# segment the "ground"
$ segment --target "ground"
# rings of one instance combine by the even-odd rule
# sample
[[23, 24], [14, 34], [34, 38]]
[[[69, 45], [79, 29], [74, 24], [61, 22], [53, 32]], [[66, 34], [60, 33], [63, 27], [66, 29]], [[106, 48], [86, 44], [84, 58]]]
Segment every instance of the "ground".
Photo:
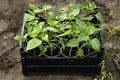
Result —
[[[59, 8], [60, 7], [64, 5], [69, 5], [70, 3], [83, 2], [83, 1], [87, 3], [90, 1], [88, 0], [0, 0], [0, 80], [34, 80], [32, 79], [39, 80], [92, 80], [92, 77], [90, 76], [79, 76], [67, 75], [69, 76], [63, 75], [58, 75], [36, 76], [32, 76], [26, 77], [22, 75], [22, 70], [20, 61], [19, 48], [19, 43], [12, 38], [14, 38], [16, 34], [20, 34], [21, 30], [22, 23], [23, 19], [24, 12], [25, 12], [27, 8], [29, 3], [35, 4], [36, 5], [40, 7], [41, 6], [45, 4], [53, 5], [55, 7], [54, 10], [56, 13]], [[109, 38], [107, 36], [109, 35], [108, 30], [109, 29], [118, 25], [120, 25], [120, 0], [95, 0], [96, 3], [98, 7], [97, 9], [103, 13], [105, 18], [105, 21], [106, 25], [103, 25], [102, 28], [102, 33], [103, 41], [105, 48], [104, 60], [106, 61], [107, 69], [107, 71], [111, 72], [117, 79], [118, 80], [120, 80], [120, 75], [116, 67], [113, 63], [111, 55], [113, 53], [116, 51], [119, 53], [120, 53], [120, 32], [119, 32], [115, 35], [114, 35]], [[112, 15], [109, 14], [112, 13]]]

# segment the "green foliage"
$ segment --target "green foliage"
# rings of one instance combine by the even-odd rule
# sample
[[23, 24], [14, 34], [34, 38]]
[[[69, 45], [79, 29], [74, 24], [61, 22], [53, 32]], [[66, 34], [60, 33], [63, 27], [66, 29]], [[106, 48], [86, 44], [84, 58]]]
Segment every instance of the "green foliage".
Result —
[[53, 12], [48, 12], [49, 18], [49, 20], [56, 20], [57, 18], [56, 14]]
[[106, 69], [105, 61], [103, 60], [100, 64], [99, 66], [101, 66], [101, 74], [99, 75], [95, 75], [97, 76], [93, 79], [96, 80], [116, 80], [111, 73], [106, 71], [105, 69]]
[[81, 21], [80, 19], [76, 19], [76, 23], [79, 27], [83, 28], [87, 27], [86, 26], [85, 22]]
[[48, 5], [44, 5], [41, 10], [41, 12], [43, 12], [47, 10], [52, 8], [52, 6]]
[[61, 8], [60, 11], [64, 13], [64, 12], [68, 12], [68, 10], [69, 10], [67, 6], [65, 6]]
[[66, 46], [71, 47], [75, 47], [79, 46], [79, 44], [78, 39], [74, 38], [72, 39], [68, 42]]
[[39, 46], [42, 42], [42, 41], [36, 38], [34, 38], [29, 41], [28, 42], [26, 49], [26, 51], [33, 49]]
[[36, 17], [30, 14], [26, 13], [25, 12], [24, 19], [24, 23], [30, 21], [34, 20], [35, 18]]
[[31, 30], [30, 34], [31, 37], [35, 37], [41, 32], [42, 28], [43, 24], [44, 26], [44, 22], [39, 22], [41, 23], [36, 24], [32, 31]]
[[66, 30], [65, 32], [57, 36], [65, 36], [70, 34], [71, 32], [71, 30]]
[[96, 7], [95, 2], [91, 2], [89, 5], [89, 10], [93, 11]]
[[47, 20], [47, 23], [51, 26], [56, 26], [58, 22], [59, 21]]
[[80, 47], [77, 52], [77, 55], [81, 57], [83, 57], [84, 56], [83, 51]]
[[41, 52], [41, 54], [44, 54], [47, 50], [47, 48], [45, 46], [44, 48], [42, 44], [40, 44], [39, 48]]
[[67, 14], [62, 14], [61, 16], [60, 14], [59, 20], [62, 21], [67, 20], [68, 19]]
[[87, 17], [81, 17], [80, 20], [88, 20], [89, 21], [93, 19], [95, 17], [89, 16]]
[[47, 30], [54, 32], [59, 32], [59, 30], [57, 28], [48, 26], [46, 29]]
[[[24, 18], [24, 22], [27, 35], [28, 36], [23, 35], [19, 35], [14, 38], [19, 41], [25, 42], [27, 43], [26, 50], [27, 51], [35, 48], [38, 47], [40, 48], [41, 53], [45, 53], [47, 50], [48, 49], [44, 46], [50, 46], [51, 49], [55, 49], [51, 45], [55, 42], [61, 44], [62, 49], [65, 49], [65, 47], [70, 47], [69, 55], [71, 55], [71, 52], [74, 46], [76, 48], [79, 50], [75, 53], [79, 56], [82, 57], [84, 56], [84, 46], [89, 46], [91, 50], [92, 47], [95, 51], [100, 51], [100, 40], [95, 37], [100, 30], [100, 28], [97, 28], [96, 25], [100, 26], [99, 25], [104, 22], [102, 14], [99, 12], [95, 14], [91, 14], [89, 13], [94, 13], [94, 8], [95, 10], [96, 6], [94, 2], [92, 2], [88, 5], [84, 4], [85, 3], [77, 4], [73, 4], [69, 6], [62, 7], [60, 10], [61, 13], [58, 17], [55, 12], [50, 11], [48, 10], [52, 8], [52, 6], [48, 5], [44, 5], [40, 8], [34, 5], [30, 4], [29, 3], [29, 8], [28, 13], [25, 13]], [[91, 22], [95, 17], [100, 23], [95, 24]], [[35, 15], [43, 16], [40, 18], [44, 17], [44, 21], [40, 21], [38, 16]], [[89, 48], [88, 51], [89, 53]], [[52, 50], [51, 51], [52, 53]]]
[[48, 35], [49, 34], [45, 34], [40, 38], [43, 40], [49, 42]]
[[91, 25], [87, 27], [86, 30], [85, 30], [87, 35], [91, 35], [99, 31], [99, 28], [95, 28], [95, 26], [93, 25]]
[[109, 17], [114, 18], [116, 18], [116, 13], [112, 10], [110, 10], [109, 13]]
[[52, 8], [52, 6], [48, 5], [41, 6], [43, 7], [41, 9], [38, 7], [32, 4], [29, 4], [29, 8], [28, 12], [32, 15], [35, 16], [37, 12], [38, 13], [45, 13], [46, 16], [46, 12], [47, 10]]
[[96, 38], [92, 38], [94, 39], [90, 40], [90, 44], [94, 50], [99, 51], [100, 51], [100, 41]]
[[28, 34], [24, 35], [25, 36], [21, 35], [17, 35], [14, 39], [22, 42], [25, 42], [26, 38], [27, 38]]
[[95, 15], [98, 20], [102, 23], [104, 22], [104, 20], [102, 14], [99, 12]]
[[79, 9], [73, 9], [68, 15], [68, 19], [71, 20], [73, 20], [75, 17], [76, 16], [79, 14]]
[[[32, 4], [29, 4], [29, 10], [30, 8], [29, 12], [33, 15], [37, 14], [35, 13], [40, 13], [41, 11], [38, 7]], [[31, 10], [31, 11], [30, 12], [30, 10]]]
[[119, 26], [115, 26], [111, 29], [109, 28], [108, 34], [107, 38], [108, 36], [108, 38], [113, 36], [113, 35], [117, 34], [118, 31], [120, 31], [120, 26], [118, 25]]
[[82, 34], [78, 36], [78, 40], [81, 41], [88, 41], [90, 39], [88, 35]]

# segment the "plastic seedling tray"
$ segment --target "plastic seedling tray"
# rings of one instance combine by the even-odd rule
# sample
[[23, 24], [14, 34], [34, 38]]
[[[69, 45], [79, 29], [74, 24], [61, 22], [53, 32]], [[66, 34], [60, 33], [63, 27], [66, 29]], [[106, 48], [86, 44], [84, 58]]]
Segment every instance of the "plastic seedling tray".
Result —
[[[81, 58], [77, 56], [75, 57], [66, 57], [62, 54], [61, 53], [58, 55], [54, 57], [45, 56], [45, 55], [34, 56], [30, 56], [30, 54], [34, 54], [33, 51], [25, 52], [23, 48], [26, 43], [21, 43], [20, 46], [21, 61], [22, 65], [23, 74], [26, 75], [32, 75], [43, 74], [41, 75], [46, 74], [62, 74], [62, 75], [66, 74], [70, 74], [87, 75], [98, 75], [100, 74], [101, 66], [99, 66], [99, 65], [103, 59], [104, 47], [103, 49], [102, 47], [100, 52], [92, 53]], [[24, 34], [26, 29], [25, 28], [24, 23], [22, 29], [22, 34]], [[101, 45], [102, 43], [101, 38], [101, 34], [98, 34], [99, 39], [100, 37]]]

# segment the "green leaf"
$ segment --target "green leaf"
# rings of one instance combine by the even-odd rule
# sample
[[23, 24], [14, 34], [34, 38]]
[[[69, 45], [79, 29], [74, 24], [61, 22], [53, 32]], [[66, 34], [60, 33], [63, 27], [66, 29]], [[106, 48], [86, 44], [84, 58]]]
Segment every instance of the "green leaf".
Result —
[[49, 18], [55, 20], [57, 16], [56, 15], [54, 12], [48, 12], [49, 16]]
[[66, 20], [67, 18], [68, 20], [67, 14], [63, 14], [59, 16], [59, 20], [62, 21]]
[[93, 19], [93, 17], [91, 16], [87, 16], [89, 17], [81, 17], [80, 20], [88, 20], [88, 21]]
[[40, 44], [39, 48], [41, 52], [41, 54], [44, 54], [47, 50], [47, 48], [45, 46], [44, 48], [42, 44]]
[[62, 34], [61, 34], [57, 36], [62, 36], [69, 35], [71, 32], [71, 30], [67, 30]]
[[26, 22], [34, 20], [36, 17], [30, 14], [26, 13], [25, 12], [24, 19], [24, 23], [26, 23]]
[[31, 33], [30, 34], [31, 37], [35, 37], [39, 34], [41, 30], [39, 30], [39, 29], [35, 27]]
[[48, 21], [47, 19], [48, 24], [51, 26], [57, 26], [55, 25], [59, 22], [58, 21], [54, 21], [49, 19]]
[[42, 51], [41, 49], [42, 53], [41, 51], [42, 54], [46, 52], [47, 50], [47, 48], [43, 47]]
[[77, 38], [73, 38], [75, 39], [72, 39], [68, 42], [66, 46], [71, 47], [75, 47], [79, 46], [79, 43]]
[[95, 2], [91, 2], [89, 5], [90, 10], [94, 10], [96, 7]]
[[45, 22], [41, 22], [39, 23], [38, 23], [36, 27], [39, 29], [43, 29], [42, 28]]
[[30, 40], [29, 41], [27, 44], [26, 51], [33, 49], [39, 46], [42, 42], [42, 41], [36, 38], [34, 38]]
[[30, 36], [31, 31], [33, 30], [33, 26], [28, 23], [26, 23], [25, 26], [27, 30], [27, 32]]
[[37, 20], [33, 20], [29, 22], [30, 25], [35, 26], [37, 25], [39, 21]]
[[47, 41], [49, 41], [48, 36], [48, 34], [46, 34], [42, 36], [42, 40]]
[[73, 26], [69, 25], [67, 25], [63, 26], [62, 28], [59, 28], [62, 30], [69, 29]]
[[80, 47], [77, 52], [77, 55], [81, 57], [83, 57], [84, 56], [83, 51]]
[[73, 8], [78, 9], [80, 9], [81, 10], [82, 8], [82, 4], [72, 4]]
[[73, 33], [77, 35], [79, 35], [81, 32], [81, 28], [77, 25], [73, 25], [76, 27], [73, 27]]
[[92, 38], [94, 39], [90, 40], [90, 44], [94, 50], [99, 51], [100, 51], [100, 41], [96, 38]]
[[21, 35], [17, 35], [14, 39], [18, 41], [24, 42], [26, 40], [25, 36]]
[[97, 19], [98, 20], [102, 23], [104, 22], [103, 16], [99, 11], [96, 15], [95, 13], [95, 16]]
[[84, 28], [86, 27], [86, 24], [82, 21], [80, 19], [76, 19], [76, 23], [79, 27]]
[[68, 14], [69, 21], [70, 20], [71, 20], [75, 18], [75, 15], [76, 17], [79, 13], [79, 9], [73, 9], [73, 11]]
[[36, 26], [32, 29], [34, 30], [30, 32], [30, 36], [33, 37], [35, 37], [41, 32], [42, 28], [43, 24], [44, 26], [44, 22], [40, 22], [39, 24], [35, 25]]
[[43, 12], [47, 10], [52, 8], [52, 6], [48, 5], [44, 5], [42, 8], [41, 12]]
[[94, 10], [96, 7], [95, 2], [92, 2], [88, 5], [86, 5], [85, 10], [89, 12], [91, 11], [95, 11]]
[[61, 26], [60, 30], [72, 29], [71, 28], [72, 26], [68, 24], [60, 24], [60, 28]]
[[59, 41], [62, 46], [63, 51], [65, 48], [65, 46], [63, 42], [61, 41]]
[[82, 34], [78, 37], [78, 41], [81, 42], [81, 41], [85, 41], [89, 40], [89, 36], [85, 35], [86, 34]]
[[[31, 9], [33, 13], [40, 13], [41, 11], [38, 7], [32, 4], [29, 4], [29, 8]], [[30, 12], [31, 12], [31, 11], [30, 10]]]
[[56, 28], [52, 27], [48, 26], [50, 27], [46, 27], [46, 31], [47, 30], [54, 32], [58, 32], [60, 31]]
[[24, 36], [25, 40], [28, 36], [28, 34], [25, 34]]
[[92, 26], [88, 26], [86, 29], [86, 31], [87, 35], [91, 35], [98, 31], [97, 27], [96, 29], [94, 25], [90, 25]]
[[67, 6], [63, 7], [59, 10], [62, 12], [67, 12], [69, 10]]
[[33, 11], [29, 10], [28, 9], [28, 13], [34, 16], [35, 16], [35, 13]]
[[[39, 25], [40, 23], [38, 23], [38, 20], [34, 20], [29, 22], [30, 22], [25, 24], [25, 26], [27, 30], [27, 32], [31, 37], [33, 37], [32, 34], [34, 35], [35, 32], [39, 32], [38, 30], [42, 30], [37, 28], [39, 28]], [[34, 28], [35, 28], [35, 29]], [[38, 29], [38, 30], [37, 30]], [[36, 35], [36, 34], [35, 35]]]

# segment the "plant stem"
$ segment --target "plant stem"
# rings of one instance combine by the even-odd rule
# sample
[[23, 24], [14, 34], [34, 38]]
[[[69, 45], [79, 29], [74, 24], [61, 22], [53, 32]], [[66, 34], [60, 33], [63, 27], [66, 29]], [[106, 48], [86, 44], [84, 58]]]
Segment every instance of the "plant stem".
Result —
[[84, 48], [82, 47], [86, 46], [85, 42], [80, 48]]
[[50, 42], [50, 48], [51, 54], [50, 55], [54, 54], [53, 53], [52, 44]]
[[70, 47], [69, 54], [70, 57], [71, 55], [72, 47]]
[[90, 45], [88, 45], [88, 55], [90, 51]]
[[52, 43], [48, 42], [50, 49], [50, 55], [52, 55], [53, 54]]

